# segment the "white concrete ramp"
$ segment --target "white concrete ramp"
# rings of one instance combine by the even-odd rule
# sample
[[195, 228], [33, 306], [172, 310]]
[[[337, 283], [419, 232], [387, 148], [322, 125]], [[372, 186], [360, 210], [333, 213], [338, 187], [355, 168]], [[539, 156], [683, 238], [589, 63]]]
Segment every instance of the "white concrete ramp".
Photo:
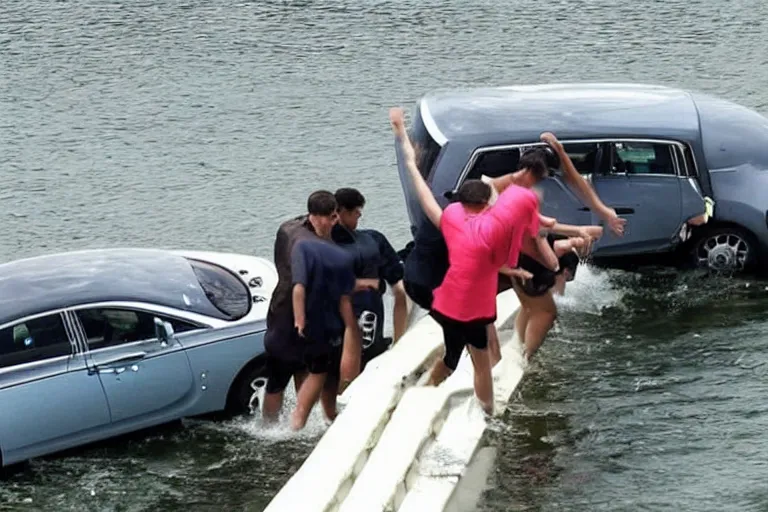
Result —
[[[372, 362], [341, 397], [347, 405], [302, 466], [266, 508], [267, 512], [326, 511], [352, 512], [363, 511], [442, 511], [449, 507], [456, 487], [476, 453], [487, 425], [485, 417], [474, 397], [472, 361], [465, 350], [456, 372], [438, 387], [422, 387], [423, 374], [442, 353], [442, 330], [430, 317], [424, 317], [409, 329], [396, 346]], [[523, 375], [523, 363], [519, 344], [508, 329], [502, 343], [502, 362], [494, 368], [494, 388], [497, 414], [501, 414]], [[519, 305], [512, 290], [499, 294], [497, 328], [502, 328], [513, 320]]]

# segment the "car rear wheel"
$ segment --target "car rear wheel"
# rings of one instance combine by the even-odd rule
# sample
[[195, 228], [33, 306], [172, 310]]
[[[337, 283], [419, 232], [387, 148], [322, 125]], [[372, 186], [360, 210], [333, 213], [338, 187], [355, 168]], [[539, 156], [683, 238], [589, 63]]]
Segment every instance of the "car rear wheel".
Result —
[[693, 263], [700, 268], [706, 268], [712, 271], [730, 273], [748, 271], [754, 267], [757, 261], [757, 246], [751, 233], [737, 226], [714, 226], [704, 230], [694, 241], [692, 253]]
[[260, 358], [248, 365], [241, 373], [235, 381], [229, 393], [227, 408], [227, 412], [233, 415], [253, 415], [260, 411], [266, 387], [267, 378], [266, 365], [264, 359]]

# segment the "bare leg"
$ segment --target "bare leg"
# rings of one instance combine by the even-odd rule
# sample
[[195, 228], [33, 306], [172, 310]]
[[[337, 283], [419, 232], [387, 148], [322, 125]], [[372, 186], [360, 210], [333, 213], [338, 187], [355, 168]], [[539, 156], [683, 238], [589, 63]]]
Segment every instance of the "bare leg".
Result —
[[490, 362], [492, 369], [501, 359], [500, 344], [497, 330], [494, 323], [492, 323], [487, 326], [488, 342], [488, 347]]
[[262, 409], [262, 419], [264, 423], [272, 423], [276, 422], [283, 404], [283, 391], [275, 393], [265, 393]]
[[526, 359], [530, 360], [542, 344], [547, 334], [554, 324], [557, 314], [557, 310], [551, 293], [547, 293], [539, 297], [528, 297], [528, 300], [531, 305], [531, 312], [525, 332], [524, 350]]
[[320, 395], [320, 401], [326, 418], [330, 421], [334, 421], [338, 414], [337, 405], [337, 390], [338, 386], [328, 387], [330, 386], [325, 386]]
[[308, 374], [309, 373], [305, 371], [303, 372], [299, 372], [295, 373], [293, 377], [295, 390], [297, 397], [300, 388], [303, 382], [306, 378]]
[[474, 368], [474, 382], [475, 394], [483, 409], [487, 414], [492, 415], [494, 408], [494, 396], [491, 371], [489, 349], [478, 349], [471, 346], [467, 346], [471, 357]]
[[427, 385], [432, 386], [437, 386], [443, 382], [446, 378], [450, 376], [453, 372], [444, 362], [442, 358], [441, 358], [433, 365]]
[[303, 382], [298, 392], [296, 409], [293, 412], [291, 420], [291, 426], [294, 431], [301, 430], [305, 425], [309, 415], [312, 409], [317, 402], [323, 389], [326, 377], [326, 373], [318, 374], [310, 373]]
[[519, 292], [516, 288], [515, 290], [521, 303], [521, 305], [518, 311], [515, 321], [515, 326], [518, 337], [521, 344], [525, 342], [525, 332], [530, 314], [529, 308], [524, 305], [523, 300], [523, 294]]

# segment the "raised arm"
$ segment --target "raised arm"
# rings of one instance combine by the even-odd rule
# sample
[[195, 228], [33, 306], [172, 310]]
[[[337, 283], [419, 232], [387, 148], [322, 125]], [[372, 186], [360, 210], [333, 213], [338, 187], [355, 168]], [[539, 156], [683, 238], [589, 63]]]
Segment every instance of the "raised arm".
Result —
[[415, 151], [410, 141], [405, 128], [403, 112], [401, 108], [391, 108], [389, 113], [391, 125], [394, 133], [400, 143], [406, 169], [407, 169], [416, 190], [417, 196], [422, 207], [426, 215], [435, 226], [439, 227], [442, 211], [432, 192], [422, 176], [417, 166], [416, 160]]
[[618, 216], [614, 209], [607, 207], [600, 199], [588, 182], [579, 174], [560, 141], [550, 132], [541, 133], [541, 140], [548, 144], [558, 155], [562, 164], [565, 180], [575, 188], [580, 198], [607, 223], [608, 227], [618, 236], [622, 236], [624, 232], [624, 227], [627, 220]]

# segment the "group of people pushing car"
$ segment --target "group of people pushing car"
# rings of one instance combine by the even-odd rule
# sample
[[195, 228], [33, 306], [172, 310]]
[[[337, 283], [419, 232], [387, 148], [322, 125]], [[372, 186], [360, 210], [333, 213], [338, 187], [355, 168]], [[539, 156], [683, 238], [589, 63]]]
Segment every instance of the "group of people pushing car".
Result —
[[[336, 417], [336, 398], [372, 359], [397, 342], [407, 328], [408, 298], [431, 315], [444, 332], [445, 356], [432, 367], [428, 383], [437, 386], [456, 369], [463, 349], [468, 348], [474, 368], [475, 395], [486, 414], [493, 414], [492, 367], [502, 358], [495, 326], [497, 292], [513, 287], [521, 306], [514, 323], [527, 361], [535, 354], [555, 321], [557, 311], [552, 293], [563, 293], [566, 282], [573, 279], [579, 261], [603, 233], [602, 226], [567, 226], [539, 213], [539, 197], [532, 187], [547, 176], [551, 167], [561, 166], [565, 180], [616, 235], [622, 236], [626, 221], [601, 202], [590, 185], [580, 176], [557, 138], [551, 132], [540, 135], [546, 146], [533, 147], [521, 154], [516, 171], [502, 177], [468, 180], [450, 194], [451, 204], [442, 210], [417, 167], [416, 152], [406, 132], [402, 109], [390, 109], [390, 124], [402, 151], [403, 161], [429, 223], [421, 226], [406, 254], [398, 254], [383, 234], [375, 230], [357, 228], [366, 198], [356, 189], [342, 188], [333, 193], [320, 189], [308, 197], [306, 214], [284, 222], [277, 231], [273, 255], [279, 280], [270, 302], [265, 340], [268, 377], [262, 412], [265, 421], [275, 421], [282, 407], [284, 391], [293, 377], [298, 401], [290, 419], [294, 431], [303, 428], [314, 405], [320, 401], [328, 421]], [[392, 339], [383, 336], [384, 313], [383, 296], [388, 283], [394, 297]]]

